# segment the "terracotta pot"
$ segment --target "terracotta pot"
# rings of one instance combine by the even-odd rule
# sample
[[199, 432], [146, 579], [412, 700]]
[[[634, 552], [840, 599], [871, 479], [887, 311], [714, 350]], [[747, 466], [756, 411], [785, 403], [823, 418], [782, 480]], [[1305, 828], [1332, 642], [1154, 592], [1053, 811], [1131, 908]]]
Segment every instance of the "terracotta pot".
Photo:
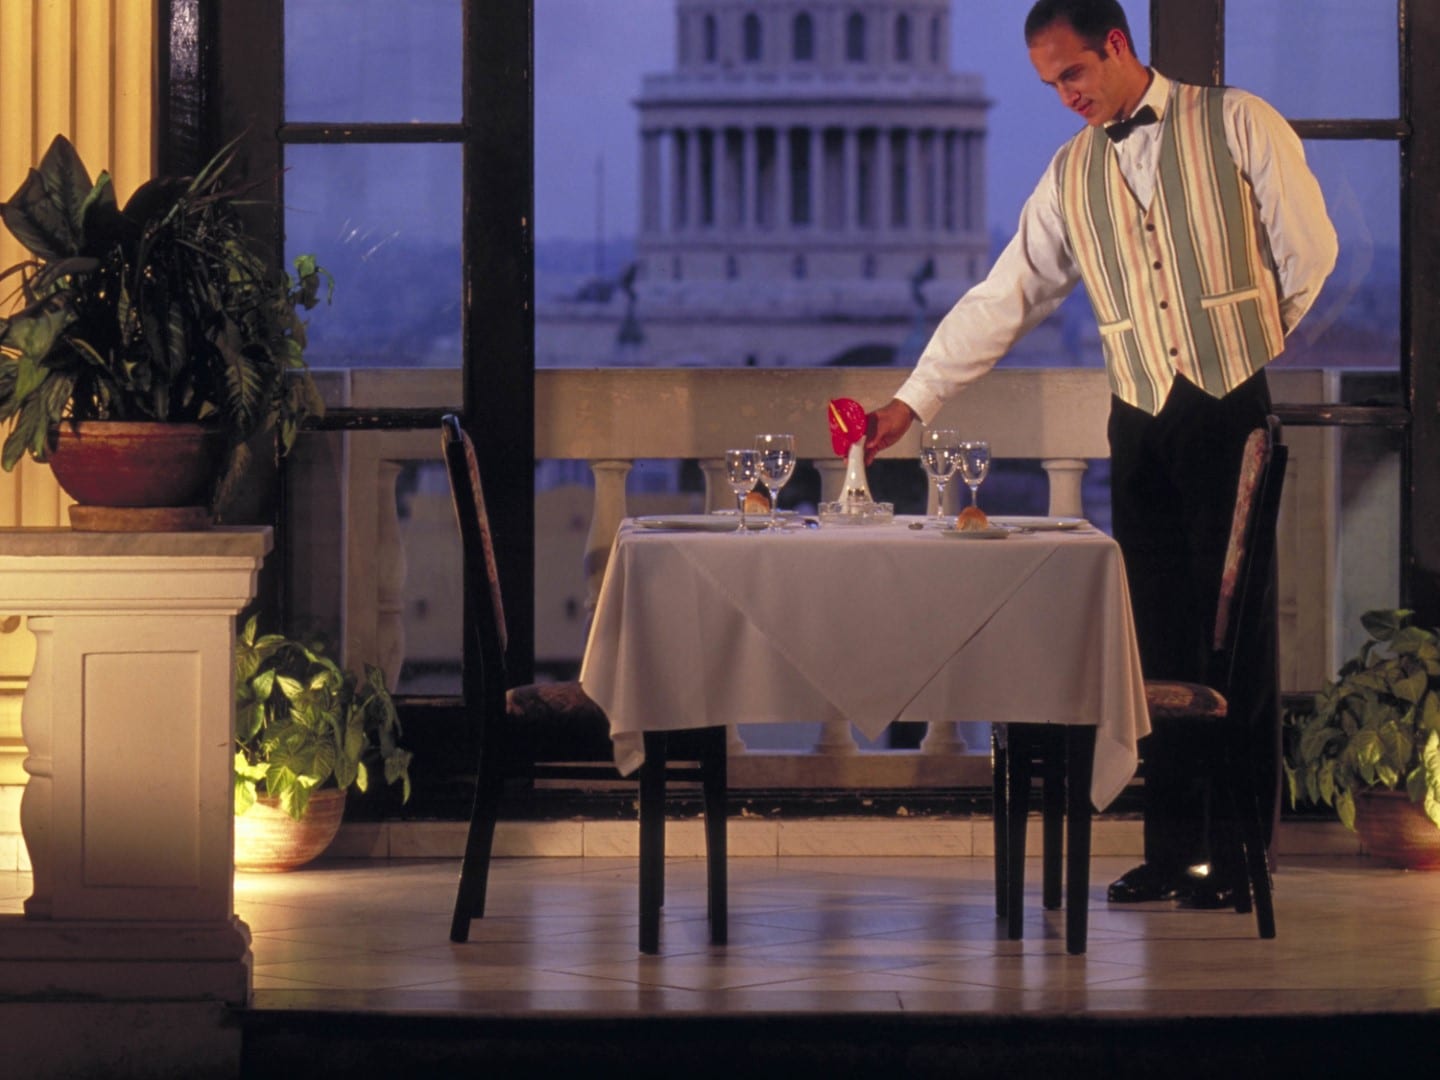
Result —
[[1418, 870], [1440, 870], [1440, 829], [1426, 815], [1421, 804], [1412, 803], [1405, 792], [1380, 789], [1356, 791], [1356, 829], [1361, 839], [1363, 852], [1396, 866]]
[[71, 509], [71, 522], [75, 528], [106, 529], [204, 528], [211, 520], [209, 505], [217, 477], [224, 463], [228, 443], [223, 432], [201, 424], [85, 421], [77, 425], [62, 424], [49, 461], [59, 486], [79, 504]]
[[345, 792], [332, 788], [313, 791], [304, 816], [298, 822], [278, 806], [277, 800], [263, 795], [249, 811], [234, 818], [235, 866], [237, 870], [266, 872], [291, 870], [308, 863], [323, 853], [339, 832], [345, 804]]

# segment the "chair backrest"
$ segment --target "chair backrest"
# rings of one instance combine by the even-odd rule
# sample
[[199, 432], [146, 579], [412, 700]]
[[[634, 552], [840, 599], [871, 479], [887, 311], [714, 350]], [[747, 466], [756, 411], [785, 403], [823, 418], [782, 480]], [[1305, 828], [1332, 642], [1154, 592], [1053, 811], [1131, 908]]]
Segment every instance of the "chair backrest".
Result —
[[1280, 440], [1280, 425], [1276, 416], [1267, 417], [1267, 427], [1253, 430], [1244, 447], [1235, 505], [1215, 619], [1213, 649], [1223, 668], [1219, 673], [1228, 687], [1236, 658], [1246, 646], [1247, 637], [1261, 615], [1274, 562], [1275, 537], [1288, 450]]
[[505, 659], [508, 641], [500, 583], [494, 555], [494, 545], [477, 461], [472, 443], [455, 414], [446, 414], [441, 419], [442, 443], [453, 502], [462, 539], [467, 620], [473, 627], [480, 654], [481, 674], [487, 685], [502, 695], [508, 684], [505, 669]]

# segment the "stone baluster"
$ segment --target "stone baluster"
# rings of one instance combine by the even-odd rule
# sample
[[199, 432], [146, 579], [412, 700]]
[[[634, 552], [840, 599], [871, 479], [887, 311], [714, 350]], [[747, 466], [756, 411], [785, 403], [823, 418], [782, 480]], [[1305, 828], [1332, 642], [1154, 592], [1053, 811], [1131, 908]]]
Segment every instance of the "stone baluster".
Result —
[[54, 877], [52, 853], [54, 846], [53, 675], [53, 617], [33, 616], [26, 621], [35, 641], [35, 659], [23, 699], [21, 726], [23, 741], [29, 752], [22, 765], [29, 778], [21, 799], [21, 829], [26, 841], [32, 869], [32, 894], [23, 904], [27, 917], [45, 919], [51, 918]]
[[813, 463], [820, 477], [821, 483], [821, 500], [828, 502], [836, 501], [840, 498], [847, 467], [846, 459], [835, 456], [827, 456], [826, 458], [816, 459]]
[[920, 745], [922, 753], [932, 755], [949, 755], [965, 753], [968, 749], [968, 744], [960, 732], [959, 722], [949, 721], [932, 721], [927, 726], [927, 732]]
[[703, 477], [705, 486], [704, 506], [707, 512], [719, 509], [734, 507], [736, 500], [729, 486], [724, 460], [720, 458], [704, 458], [697, 461]]
[[1055, 516], [1083, 517], [1082, 492], [1082, 480], [1088, 464], [1082, 459], [1046, 459], [1041, 463], [1048, 476], [1050, 492], [1049, 514]]
[[859, 747], [849, 723], [844, 721], [826, 721], [821, 726], [821, 732], [813, 750], [819, 756], [844, 757], [858, 755]]
[[585, 546], [584, 565], [587, 587], [586, 609], [590, 616], [594, 613], [607, 562], [618, 527], [626, 514], [626, 480], [633, 464], [631, 460], [604, 459], [591, 461], [590, 465], [595, 481], [595, 493], [591, 523]]

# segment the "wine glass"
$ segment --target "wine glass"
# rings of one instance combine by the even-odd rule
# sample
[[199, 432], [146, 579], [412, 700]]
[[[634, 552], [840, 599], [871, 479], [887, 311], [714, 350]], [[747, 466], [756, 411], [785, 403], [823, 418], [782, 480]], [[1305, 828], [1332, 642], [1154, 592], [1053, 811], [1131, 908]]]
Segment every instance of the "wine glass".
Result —
[[737, 531], [743, 533], [747, 526], [745, 511], [745, 498], [754, 487], [759, 477], [759, 453], [754, 449], [730, 449], [725, 451], [726, 472], [729, 484], [736, 497], [739, 520]]
[[962, 478], [971, 491], [971, 506], [978, 506], [978, 489], [988, 473], [991, 457], [989, 444], [985, 441], [965, 441], [959, 444], [959, 465]]
[[759, 458], [759, 476], [769, 493], [771, 505], [770, 520], [767, 531], [777, 530], [780, 526], [778, 514], [778, 494], [793, 473], [796, 464], [793, 434], [762, 434], [756, 438], [756, 448]]
[[933, 481], [936, 489], [936, 513], [930, 520], [935, 524], [944, 525], [949, 523], [943, 508], [943, 493], [948, 480], [953, 476], [959, 463], [959, 450], [961, 442], [958, 432], [950, 429], [931, 428], [922, 433], [920, 457], [923, 468]]

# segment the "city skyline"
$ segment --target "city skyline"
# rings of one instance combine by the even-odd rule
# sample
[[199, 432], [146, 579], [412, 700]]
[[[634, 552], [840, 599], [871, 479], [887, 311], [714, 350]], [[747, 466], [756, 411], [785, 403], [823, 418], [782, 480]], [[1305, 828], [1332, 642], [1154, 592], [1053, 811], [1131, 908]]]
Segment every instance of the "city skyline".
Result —
[[[597, 163], [604, 163], [604, 236], [634, 236], [638, 214], [637, 119], [633, 104], [644, 76], [675, 68], [675, 0], [535, 0], [536, 239], [592, 240], [597, 234]], [[952, 20], [951, 63], [953, 70], [980, 74], [992, 103], [987, 227], [1012, 229], [1024, 200], [1057, 148], [1078, 128], [1076, 118], [1058, 105], [1053, 92], [1038, 80], [1026, 57], [1022, 32], [1025, 8], [1011, 0], [969, 0]], [[1148, 49], [1148, 26], [1132, 26], [1142, 56]], [[989, 43], [978, 49], [965, 49], [966, 41]]]

